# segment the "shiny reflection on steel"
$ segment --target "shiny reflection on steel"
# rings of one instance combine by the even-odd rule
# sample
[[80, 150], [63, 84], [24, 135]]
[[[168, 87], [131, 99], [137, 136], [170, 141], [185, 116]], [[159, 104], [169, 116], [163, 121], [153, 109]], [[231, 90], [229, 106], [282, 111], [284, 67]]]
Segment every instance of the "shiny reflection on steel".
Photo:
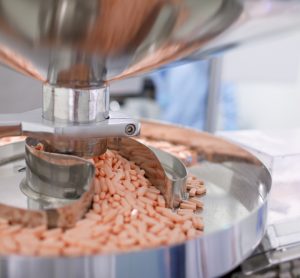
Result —
[[[0, 256], [0, 277], [19, 278], [26, 276], [37, 277], [42, 273], [45, 278], [60, 276], [71, 278], [75, 276], [86, 278], [96, 277], [103, 278], [141, 277], [148, 278], [163, 278], [167, 276], [177, 278], [195, 278], [218, 277], [233, 269], [249, 256], [261, 240], [264, 234], [267, 221], [267, 201], [271, 186], [271, 179], [268, 170], [253, 155], [237, 146], [218, 137], [191, 129], [155, 122], [143, 121], [142, 136], [151, 138], [155, 140], [165, 140], [190, 147], [199, 154], [199, 162], [188, 168], [188, 172], [193, 174], [205, 181], [207, 193], [202, 199], [204, 203], [203, 215], [205, 227], [204, 235], [196, 239], [187, 241], [181, 244], [125, 253], [101, 254], [84, 257], [68, 258], [64, 257], [44, 258], [21, 256]], [[21, 177], [25, 173], [13, 172], [15, 163], [7, 163], [0, 167], [0, 172], [2, 176], [0, 180], [0, 188], [6, 188], [14, 178]], [[13, 154], [12, 148], [5, 149]], [[2, 190], [1, 194], [7, 191]]]
[[145, 171], [145, 175], [154, 186], [158, 188], [165, 198], [167, 206], [173, 209], [177, 208], [181, 200], [186, 199], [185, 190], [186, 192], [186, 185], [187, 171], [183, 163], [175, 157], [165, 152], [151, 148], [131, 138], [108, 138], [108, 149], [115, 150], [121, 155], [129, 160], [134, 162]]
[[[57, 198], [57, 201], [66, 202], [80, 198], [82, 194], [90, 189], [91, 183], [94, 176], [94, 170], [93, 165], [85, 160], [71, 156], [58, 154], [49, 152], [46, 147], [44, 151], [36, 150], [35, 148], [38, 144], [40, 142], [32, 138], [27, 138], [25, 147], [26, 169], [26, 183], [29, 189], [39, 194], [41, 199], [47, 200], [47, 197]], [[55, 203], [53, 205], [55, 208]]]
[[[104, 153], [107, 148], [107, 144], [106, 137], [111, 137], [134, 136], [138, 135], [140, 131], [140, 125], [139, 121], [131, 118], [119, 112], [110, 112], [109, 118], [102, 121], [92, 122], [85, 124], [58, 123], [46, 120], [41, 117], [42, 112], [39, 108], [35, 110], [17, 114], [0, 114], [0, 137], [13, 136], [18, 136], [23, 135], [33, 137], [46, 142], [48, 145], [52, 145], [53, 152], [71, 154], [84, 157], [90, 157]], [[128, 134], [128, 124], [133, 128]]]
[[[21, 223], [30, 226], [45, 224], [49, 227], [72, 227], [78, 219], [82, 217], [91, 204], [92, 199], [94, 174], [95, 170], [93, 164], [86, 160], [74, 156], [52, 153], [52, 146], [43, 143], [43, 150], [37, 150], [36, 148], [41, 141], [28, 137], [25, 141], [25, 147], [26, 175], [20, 184], [20, 189], [27, 197], [27, 210], [16, 208], [12, 206], [17, 204], [6, 204], [0, 213], [0, 216], [10, 220], [13, 223]], [[172, 208], [176, 208], [181, 200], [185, 198], [185, 185], [187, 173], [184, 165], [176, 158], [164, 152], [157, 150], [152, 150], [140, 143], [130, 138], [116, 138], [110, 140], [109, 148], [117, 150], [123, 155], [136, 163], [145, 170], [147, 176], [151, 182], [161, 190], [165, 197], [168, 205]], [[0, 148], [0, 165], [24, 157], [23, 151], [17, 148], [17, 154], [12, 154], [7, 147]], [[26, 218], [19, 218], [19, 214], [26, 215]], [[18, 186], [18, 182], [16, 184], [10, 186]], [[16, 217], [16, 211], [20, 212]]]
[[97, 138], [79, 139], [65, 138], [63, 137], [59, 139], [57, 138], [51, 138], [43, 140], [42, 141], [47, 147], [51, 152], [63, 154], [67, 154], [82, 157], [93, 157], [105, 153], [107, 149], [107, 138]]
[[[137, 0], [127, 1], [120, 0], [112, 2], [108, 0], [91, 0], [87, 2], [79, 0], [59, 0], [55, 1], [33, 0], [0, 0], [0, 11], [0, 57], [2, 62], [16, 70], [48, 83], [65, 87], [75, 87], [100, 86], [104, 81], [139, 74], [156, 68], [177, 60], [193, 60], [207, 58], [215, 53], [240, 44], [254, 38], [263, 37], [267, 34], [299, 27], [300, 23], [299, 15], [300, 5], [299, 0], [284, 1], [274, 0], [241, 1], [237, 0], [187, 0], [179, 1], [163, 0], [141, 1]], [[255, 26], [252, 30], [248, 28], [251, 21]]]
[[[52, 86], [46, 83], [43, 88], [43, 118], [56, 124], [64, 124], [73, 125], [95, 123], [107, 120], [109, 117], [109, 90], [107, 86], [99, 87], [101, 88], [69, 88]], [[105, 152], [107, 148], [106, 134], [103, 134], [103, 138], [90, 138], [88, 139], [72, 138], [57, 140], [57, 138], [46, 140], [48, 144], [52, 146], [53, 152], [57, 152], [76, 155], [79, 156], [92, 156], [101, 154]]]
[[86, 160], [77, 157], [46, 152], [34, 149], [40, 141], [27, 137], [25, 146], [26, 176], [22, 181], [20, 185], [20, 189], [28, 198], [28, 209], [25, 213], [29, 216], [24, 222], [23, 219], [16, 219], [14, 211], [16, 208], [7, 206], [7, 209], [10, 213], [4, 216], [12, 222], [21, 223], [30, 226], [45, 224], [49, 227], [64, 227], [62, 228], [72, 227], [84, 214], [91, 205], [93, 194], [93, 182], [95, 169], [92, 163]]
[[126, 129], [129, 124], [135, 126], [134, 134], [129, 135], [131, 136], [135, 136], [139, 134], [140, 130], [140, 122], [129, 117], [128, 116], [118, 112], [110, 112], [108, 119], [98, 122], [94, 122], [87, 124], [75, 124], [77, 125], [70, 124], [56, 123], [42, 119], [42, 113], [41, 109], [36, 109], [28, 112], [16, 114], [0, 114], [0, 137], [11, 136], [18, 136], [22, 135], [34, 137], [43, 140], [56, 140], [58, 141], [63, 139], [68, 140], [76, 138], [76, 140], [86, 139], [91, 140], [99, 138], [102, 139], [106, 137], [116, 137], [129, 136], [126, 132]]
[[187, 170], [182, 161], [174, 156], [168, 153], [152, 147], [149, 147], [158, 158], [164, 170], [169, 181], [172, 185], [171, 203], [173, 204], [172, 207], [175, 208], [179, 205], [179, 202], [183, 200], [188, 198], [186, 188]]
[[46, 1], [40, 1], [0, 0], [0, 19], [3, 24], [0, 28], [0, 57], [3, 62], [15, 69], [51, 84], [66, 87], [80, 87], [99, 86], [105, 81], [143, 72], [184, 57], [202, 47], [237, 21], [243, 10], [241, 2], [236, 0], [227, 1], [223, 0], [187, 0], [179, 2], [166, 0], [158, 1], [115, 1], [113, 5], [110, 0], [93, 0], [86, 4], [79, 0], [60, 0], [53, 3]]
[[[0, 61], [11, 68], [40, 80], [56, 90], [60, 87], [76, 92], [99, 88], [111, 81], [143, 73], [179, 60], [186, 61], [206, 58], [229, 47], [238, 45], [246, 40], [277, 31], [300, 27], [300, 0], [282, 1], [276, 0], [272, 1], [264, 0], [251, 1], [229, 0], [185, 0], [181, 1], [163, 0], [142, 1], [138, 0], [127, 1], [91, 0], [87, 3], [79, 0], [0, 0]], [[133, 136], [139, 133], [139, 122], [127, 118], [127, 122], [122, 118], [113, 121], [103, 120], [103, 124], [96, 124], [89, 119], [106, 117], [106, 111], [100, 110], [100, 114], [85, 114], [90, 110], [87, 104], [80, 104], [78, 110], [61, 97], [59, 103], [55, 103], [53, 110], [44, 109], [44, 117], [52, 121], [39, 120], [40, 115], [26, 123], [19, 121], [0, 122], [0, 134], [11, 135], [26, 134], [41, 139], [48, 137], [55, 138], [52, 143], [63, 138], [66, 142], [72, 137], [78, 137], [83, 145], [83, 135], [87, 138], [101, 138], [113, 136]], [[249, 29], [247, 24], [252, 20], [256, 24], [265, 22], [267, 27], [259, 25]], [[125, 127], [132, 123], [136, 130], [132, 135]], [[76, 155], [93, 148], [87, 146], [82, 150], [73, 150]], [[58, 124], [59, 120], [69, 122], [63, 129]], [[77, 127], [76, 122], [86, 122], [86, 127]], [[65, 143], [60, 152], [68, 151], [72, 153]], [[66, 105], [63, 109], [56, 109], [57, 105]], [[95, 148], [100, 155], [103, 148]], [[62, 117], [59, 112], [64, 111]], [[95, 136], [96, 130], [100, 131]]]
[[45, 84], [43, 88], [43, 119], [54, 122], [63, 123], [83, 124], [93, 122], [97, 122], [105, 120], [109, 117], [109, 94], [108, 87], [94, 88], [89, 88], [85, 89], [81, 88], [73, 88], [57, 87]]
[[43, 111], [37, 110], [14, 115], [0, 115], [0, 138], [6, 136], [12, 136], [25, 135], [37, 138], [44, 141], [47, 145], [51, 146], [53, 152], [69, 154], [85, 157], [90, 157], [102, 154], [107, 150], [107, 137], [116, 136], [134, 136], [139, 134], [140, 126], [138, 121], [120, 113], [109, 112], [109, 87], [103, 84], [102, 87], [74, 88], [59, 87], [45, 84], [43, 90]]

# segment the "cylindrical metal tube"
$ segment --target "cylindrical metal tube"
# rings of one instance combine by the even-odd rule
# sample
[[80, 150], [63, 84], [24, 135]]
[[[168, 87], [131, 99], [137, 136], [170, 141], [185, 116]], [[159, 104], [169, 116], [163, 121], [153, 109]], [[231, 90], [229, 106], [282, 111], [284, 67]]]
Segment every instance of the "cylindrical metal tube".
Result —
[[[72, 88], [58, 87], [46, 84], [43, 89], [43, 118], [49, 121], [66, 125], [86, 124], [104, 121], [109, 117], [109, 92], [108, 87], [105, 86], [100, 88]], [[59, 140], [46, 140], [52, 147], [54, 152], [65, 153], [81, 156], [92, 156], [101, 154], [105, 152], [107, 148], [107, 138], [97, 138], [81, 139], [74, 138], [71, 140], [62, 138]]]
[[82, 157], [91, 157], [105, 153], [107, 149], [107, 138], [97, 138], [79, 139], [75, 138], [70, 140], [71, 139], [65, 139], [61, 138], [60, 140], [47, 140], [47, 143], [52, 146], [51, 147], [53, 152], [74, 155]]
[[76, 124], [81, 124], [102, 121], [108, 118], [109, 112], [109, 92], [108, 87], [105, 86], [100, 88], [73, 88], [57, 87], [49, 85], [44, 85], [43, 92], [43, 118], [52, 122]]

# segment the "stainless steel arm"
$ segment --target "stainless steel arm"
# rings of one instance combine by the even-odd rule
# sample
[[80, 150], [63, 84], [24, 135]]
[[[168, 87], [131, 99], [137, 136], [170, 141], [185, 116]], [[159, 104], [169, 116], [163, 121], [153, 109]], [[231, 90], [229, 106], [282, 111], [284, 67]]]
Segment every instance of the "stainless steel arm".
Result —
[[139, 134], [140, 128], [140, 123], [136, 120], [130, 118], [120, 113], [110, 112], [109, 118], [102, 121], [85, 124], [55, 123], [42, 118], [42, 110], [40, 109], [18, 114], [11, 114], [0, 115], [0, 137], [25, 135], [44, 140], [53, 146], [54, 150], [58, 152], [75, 154], [81, 156], [92, 156], [105, 152], [107, 146], [106, 141], [106, 137], [120, 137], [135, 136]]
[[45, 141], [45, 144], [51, 145], [55, 152], [67, 153], [82, 156], [91, 156], [98, 155], [105, 152], [107, 148], [107, 137], [125, 137], [138, 135], [140, 130], [140, 125], [138, 121], [120, 113], [109, 112], [108, 107], [109, 100], [108, 87], [89, 89], [75, 89], [55, 87], [46, 85], [44, 87], [43, 108], [18, 114], [4, 115], [0, 115], [0, 137], [11, 136], [24, 135], [36, 138]]

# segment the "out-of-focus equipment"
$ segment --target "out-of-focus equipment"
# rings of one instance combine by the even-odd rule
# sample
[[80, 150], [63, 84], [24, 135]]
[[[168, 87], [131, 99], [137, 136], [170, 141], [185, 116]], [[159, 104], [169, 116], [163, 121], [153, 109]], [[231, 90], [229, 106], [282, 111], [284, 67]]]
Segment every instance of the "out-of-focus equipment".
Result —
[[[57, 226], [58, 221], [64, 221], [66, 213], [72, 211], [73, 223], [82, 215], [90, 200], [90, 192], [93, 167], [89, 161], [79, 157], [90, 157], [104, 153], [108, 147], [119, 150], [125, 157], [131, 139], [125, 137], [139, 135], [140, 123], [126, 116], [109, 111], [109, 82], [140, 74], [168, 64], [206, 58], [249, 40], [300, 26], [300, 1], [236, 0], [63, 0], [0, 0], [0, 60], [3, 64], [43, 82], [43, 105], [42, 109], [15, 115], [0, 115], [0, 137], [24, 135], [33, 138], [27, 138], [25, 156], [16, 151], [23, 143], [1, 148], [0, 169], [3, 173], [4, 186], [19, 185], [29, 200], [29, 206], [37, 208], [40, 218], [48, 218], [48, 226]], [[41, 264], [35, 259], [20, 258], [26, 267], [13, 268], [32, 273], [54, 274], [48, 271], [40, 271], [40, 267], [61, 266], [56, 268], [61, 275], [67, 277], [69, 269], [81, 277], [87, 276], [84, 269], [91, 273], [99, 266], [101, 275], [112, 269], [105, 277], [113, 277], [116, 272], [123, 274], [123, 267], [132, 278], [149, 274], [139, 269], [146, 257], [147, 264], [156, 259], [150, 272], [151, 277], [199, 277], [218, 276], [235, 266], [249, 254], [262, 238], [266, 222], [266, 202], [271, 182], [268, 171], [250, 154], [221, 140], [186, 129], [150, 123], [148, 127], [153, 138], [181, 143], [197, 150], [197, 165], [188, 170], [203, 177], [208, 183], [209, 205], [207, 209], [207, 235], [179, 246], [158, 249], [129, 255], [97, 256], [88, 258], [88, 265], [84, 265], [84, 260], [62, 262], [57, 258]], [[172, 181], [167, 170], [163, 174], [163, 185], [159, 185], [154, 176], [147, 177], [163, 192], [171, 207], [175, 197], [184, 198], [181, 193], [186, 173], [175, 160], [169, 159], [162, 154], [154, 152], [159, 158], [165, 169], [178, 170], [179, 179]], [[19, 277], [9, 273], [9, 267], [5, 267], [5, 276]], [[40, 142], [46, 152], [36, 151]], [[19, 263], [13, 258], [4, 259], [11, 263]], [[20, 174], [26, 166], [26, 178]], [[25, 220], [19, 212], [13, 211], [21, 219]], [[24, 87], [24, 99], [28, 89]], [[232, 152], [224, 154], [224, 148]], [[118, 138], [116, 142], [107, 138]], [[60, 185], [55, 191], [53, 185]], [[201, 162], [204, 158], [211, 162]], [[184, 264], [180, 269], [178, 262]], [[31, 218], [25, 213], [25, 219]], [[133, 264], [125, 262], [129, 259]], [[217, 152], [209, 153], [213, 149]]]

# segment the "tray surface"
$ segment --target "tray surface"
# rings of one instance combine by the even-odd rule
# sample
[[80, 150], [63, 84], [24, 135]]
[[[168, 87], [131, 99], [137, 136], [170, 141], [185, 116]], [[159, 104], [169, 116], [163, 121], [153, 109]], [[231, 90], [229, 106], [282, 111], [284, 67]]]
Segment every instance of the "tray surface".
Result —
[[[34, 277], [39, 273], [45, 273], [46, 277], [53, 277], [57, 275], [67, 277], [118, 277], [214, 277], [225, 273], [235, 267], [251, 253], [260, 241], [264, 234], [266, 224], [267, 208], [267, 197], [270, 190], [271, 180], [268, 170], [252, 155], [240, 148], [219, 138], [192, 130], [165, 124], [147, 122], [142, 126], [147, 128], [147, 132], [142, 131], [142, 135], [147, 137], [150, 133], [152, 139], [171, 141], [178, 144], [184, 143], [197, 152], [198, 162], [188, 168], [189, 172], [204, 180], [207, 188], [207, 194], [202, 199], [205, 203], [203, 214], [205, 225], [204, 236], [188, 241], [183, 244], [140, 251], [117, 254], [102, 254], [88, 257], [70, 258], [37, 258], [17, 256], [3, 256], [0, 261], [0, 277], [24, 277], [24, 273]], [[12, 154], [12, 159], [0, 164], [0, 184], [3, 200], [8, 189], [12, 183], [18, 183], [26, 175], [22, 170], [26, 164], [21, 157], [22, 143], [14, 143], [7, 147]], [[15, 264], [21, 271], [6, 266]], [[16, 202], [20, 195], [16, 193]], [[0, 158], [3, 150], [1, 146], [0, 151]], [[167, 129], [168, 133], [162, 132]]]

